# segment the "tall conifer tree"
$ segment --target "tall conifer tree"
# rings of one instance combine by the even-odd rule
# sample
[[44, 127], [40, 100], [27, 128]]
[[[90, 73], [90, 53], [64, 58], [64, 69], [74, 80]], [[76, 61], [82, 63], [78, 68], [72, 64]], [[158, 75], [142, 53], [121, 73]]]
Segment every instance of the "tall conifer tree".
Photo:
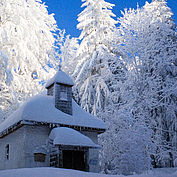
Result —
[[112, 50], [113, 46], [111, 37], [112, 37], [116, 22], [112, 17], [115, 17], [111, 10], [114, 5], [103, 0], [83, 0], [83, 4], [82, 7], [86, 7], [79, 15], [78, 19], [79, 23], [77, 27], [78, 29], [82, 30], [81, 34], [79, 38], [82, 39], [80, 46], [78, 49], [77, 55], [78, 63], [75, 71], [73, 75], [75, 79], [77, 91], [74, 92], [76, 93], [75, 97], [84, 109], [95, 114], [99, 111], [104, 109], [110, 89], [108, 83], [110, 78], [114, 79], [112, 72], [110, 69], [109, 63], [113, 60], [115, 61], [117, 57]]

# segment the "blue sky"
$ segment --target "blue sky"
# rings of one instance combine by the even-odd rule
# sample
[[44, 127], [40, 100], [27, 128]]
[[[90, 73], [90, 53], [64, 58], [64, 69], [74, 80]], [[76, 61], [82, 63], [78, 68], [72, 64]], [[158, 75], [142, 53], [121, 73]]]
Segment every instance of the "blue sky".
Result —
[[[77, 19], [77, 15], [84, 9], [82, 8], [81, 7], [82, 3], [81, 0], [43, 0], [41, 1], [45, 2], [48, 7], [48, 9], [49, 13], [53, 13], [55, 14], [55, 18], [60, 29], [65, 29], [67, 34], [69, 34], [73, 37], [78, 37], [80, 33], [80, 31], [76, 29], [76, 25], [78, 24]], [[146, 1], [151, 2], [151, 0], [105, 0], [108, 2], [115, 4], [115, 6], [113, 9], [114, 14], [118, 17], [121, 16], [121, 10], [124, 10], [124, 8], [136, 8], [137, 4], [137, 2], [141, 8], [145, 3]], [[177, 23], [177, 0], [167, 0], [168, 7], [169, 6], [172, 10], [172, 11], [174, 14], [173, 18], [175, 19], [176, 25]]]

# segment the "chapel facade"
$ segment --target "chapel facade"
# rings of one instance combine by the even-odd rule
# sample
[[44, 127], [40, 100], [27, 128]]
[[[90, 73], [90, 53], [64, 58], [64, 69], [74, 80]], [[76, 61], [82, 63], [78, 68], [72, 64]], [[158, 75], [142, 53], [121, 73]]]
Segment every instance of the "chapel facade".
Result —
[[59, 70], [52, 79], [49, 80], [46, 85], [47, 95], [37, 95], [25, 103], [10, 116], [0, 124], [0, 170], [18, 168], [49, 167], [54, 167], [72, 169], [94, 172], [99, 172], [98, 154], [100, 147], [98, 144], [98, 135], [106, 130], [106, 127], [103, 121], [84, 111], [72, 98], [72, 87], [74, 84], [71, 78], [67, 74], [60, 70]]

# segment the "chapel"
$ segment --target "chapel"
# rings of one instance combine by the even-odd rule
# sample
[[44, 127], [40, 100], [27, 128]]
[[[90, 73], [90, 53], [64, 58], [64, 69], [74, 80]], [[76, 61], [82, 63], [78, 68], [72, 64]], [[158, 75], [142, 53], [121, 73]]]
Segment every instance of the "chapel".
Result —
[[101, 147], [98, 144], [98, 135], [106, 131], [105, 123], [101, 120], [85, 111], [76, 103], [72, 97], [72, 87], [74, 84], [71, 78], [66, 73], [59, 69], [55, 75], [46, 83], [47, 95], [38, 95], [31, 98], [0, 124], [0, 170], [19, 168], [47, 167], [51, 167], [73, 169], [94, 172], [99, 172], [98, 152]]

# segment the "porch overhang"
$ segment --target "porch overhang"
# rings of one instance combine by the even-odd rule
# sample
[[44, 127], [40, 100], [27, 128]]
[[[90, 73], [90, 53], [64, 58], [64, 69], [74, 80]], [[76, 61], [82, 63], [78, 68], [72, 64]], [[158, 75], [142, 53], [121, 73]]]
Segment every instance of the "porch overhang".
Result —
[[70, 128], [64, 127], [57, 127], [52, 130], [49, 136], [49, 138], [53, 143], [53, 145], [61, 147], [73, 147], [78, 148], [76, 147], [91, 148], [100, 148], [100, 145], [94, 143], [90, 138], [75, 130]]

